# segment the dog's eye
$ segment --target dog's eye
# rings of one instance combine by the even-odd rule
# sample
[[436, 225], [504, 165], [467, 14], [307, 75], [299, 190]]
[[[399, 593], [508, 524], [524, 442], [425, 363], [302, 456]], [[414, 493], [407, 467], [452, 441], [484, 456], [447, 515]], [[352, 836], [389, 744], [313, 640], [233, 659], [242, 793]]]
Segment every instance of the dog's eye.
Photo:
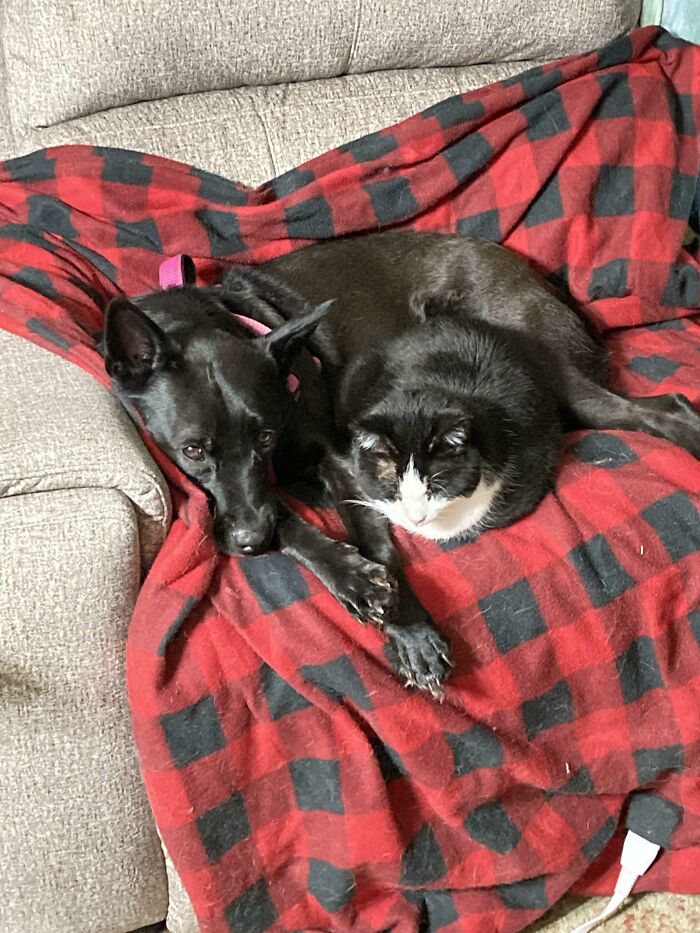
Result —
[[274, 432], [270, 430], [264, 430], [259, 433], [258, 438], [258, 442], [260, 446], [264, 447], [268, 447], [272, 444], [274, 437]]
[[189, 445], [183, 448], [183, 453], [188, 459], [196, 461], [200, 461], [204, 459], [204, 452], [202, 448], [198, 446], [194, 445]]

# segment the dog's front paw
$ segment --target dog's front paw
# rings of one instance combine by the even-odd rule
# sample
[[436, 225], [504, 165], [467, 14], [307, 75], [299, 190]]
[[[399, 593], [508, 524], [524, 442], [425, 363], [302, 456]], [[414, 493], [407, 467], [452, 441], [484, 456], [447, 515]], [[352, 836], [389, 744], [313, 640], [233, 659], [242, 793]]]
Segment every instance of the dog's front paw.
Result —
[[401, 624], [393, 623], [386, 626], [385, 630], [389, 638], [387, 652], [390, 662], [406, 686], [412, 686], [429, 692], [441, 702], [444, 698], [443, 685], [448, 676], [453, 665], [448, 642], [428, 620]]
[[393, 616], [397, 601], [397, 588], [396, 583], [385, 566], [366, 560], [354, 546], [339, 542], [335, 555], [333, 580], [327, 584], [334, 596], [352, 616], [364, 624], [371, 623], [381, 627]]

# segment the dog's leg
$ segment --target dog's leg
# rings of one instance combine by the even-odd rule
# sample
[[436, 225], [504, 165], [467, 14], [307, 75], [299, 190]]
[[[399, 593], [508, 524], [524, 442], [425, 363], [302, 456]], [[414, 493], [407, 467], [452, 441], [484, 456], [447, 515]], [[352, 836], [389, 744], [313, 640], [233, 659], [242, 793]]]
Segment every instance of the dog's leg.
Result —
[[371, 622], [381, 627], [391, 613], [396, 599], [395, 584], [386, 567], [365, 558], [353, 545], [328, 538], [317, 528], [310, 524], [282, 505], [276, 529], [277, 544], [282, 552], [292, 557], [316, 575], [331, 593], [351, 615], [364, 624]]
[[393, 667], [406, 684], [430, 691], [436, 698], [443, 699], [442, 687], [452, 665], [448, 643], [437, 630], [427, 611], [419, 601], [406, 579], [399, 556], [392, 540], [389, 523], [385, 516], [373, 510], [347, 502], [358, 497], [351, 475], [339, 457], [329, 454], [322, 466], [322, 472], [352, 542], [357, 545], [360, 553], [376, 564], [384, 566], [396, 581], [398, 600], [394, 613], [385, 620], [384, 631], [389, 639], [388, 656]]
[[677, 393], [651, 397], [625, 398], [595, 383], [572, 367], [565, 374], [563, 386], [559, 388], [560, 400], [583, 427], [599, 429], [610, 429], [642, 431], [667, 440], [691, 452], [695, 457], [700, 458], [700, 416], [694, 410], [685, 396]]

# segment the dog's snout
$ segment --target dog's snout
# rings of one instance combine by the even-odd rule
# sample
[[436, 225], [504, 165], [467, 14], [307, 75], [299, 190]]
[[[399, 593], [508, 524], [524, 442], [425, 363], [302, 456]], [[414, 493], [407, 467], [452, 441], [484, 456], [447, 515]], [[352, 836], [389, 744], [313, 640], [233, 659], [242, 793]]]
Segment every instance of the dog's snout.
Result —
[[231, 537], [237, 548], [242, 554], [251, 555], [259, 553], [265, 549], [268, 543], [269, 537], [267, 530], [248, 528], [241, 528], [233, 531]]
[[244, 555], [248, 556], [264, 552], [270, 545], [274, 533], [276, 521], [276, 510], [266, 504], [253, 513], [241, 514], [241, 509], [234, 512], [217, 512], [214, 521], [214, 535], [219, 546], [223, 552], [232, 555]]

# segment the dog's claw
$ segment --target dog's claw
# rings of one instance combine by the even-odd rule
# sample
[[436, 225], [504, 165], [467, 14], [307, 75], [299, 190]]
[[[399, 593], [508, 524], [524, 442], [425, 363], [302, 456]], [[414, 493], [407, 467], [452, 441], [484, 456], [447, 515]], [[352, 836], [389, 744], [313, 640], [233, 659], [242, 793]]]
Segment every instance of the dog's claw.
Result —
[[449, 656], [442, 652], [440, 652], [440, 656], [445, 663], [451, 668], [454, 668], [455, 663]]

